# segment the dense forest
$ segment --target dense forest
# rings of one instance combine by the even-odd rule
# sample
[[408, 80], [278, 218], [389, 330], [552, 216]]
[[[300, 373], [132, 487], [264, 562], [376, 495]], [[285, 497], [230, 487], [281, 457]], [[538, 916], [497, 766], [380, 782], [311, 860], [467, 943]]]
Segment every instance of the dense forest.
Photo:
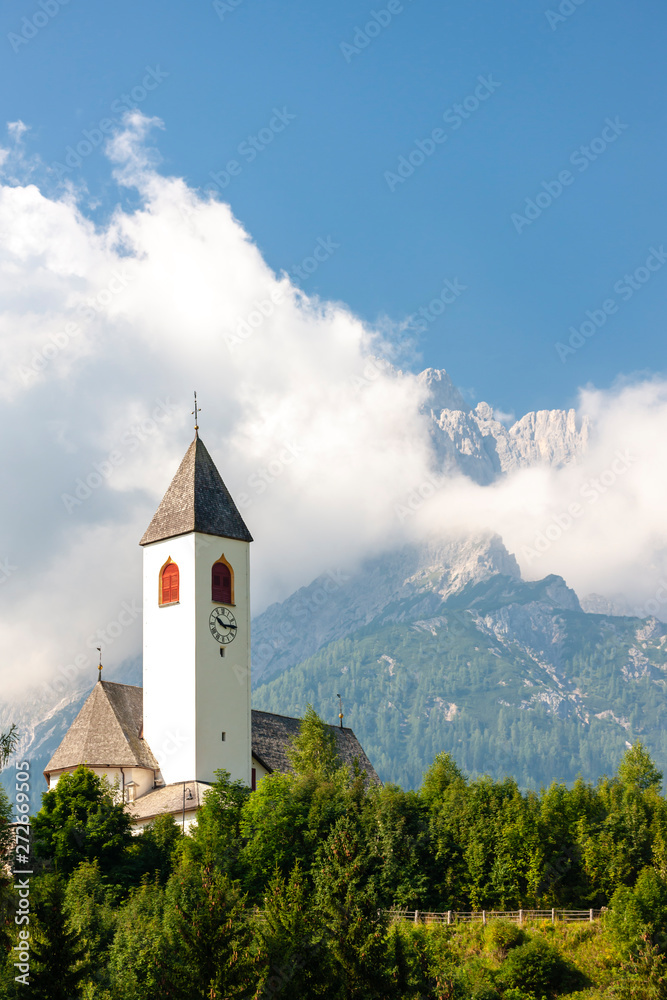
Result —
[[[30, 996], [42, 1000], [139, 1000], [213, 998], [356, 998], [362, 1000], [471, 998], [517, 1000], [560, 996], [632, 998], [667, 997], [667, 803], [661, 793], [662, 776], [639, 742], [627, 750], [615, 776], [592, 783], [554, 784], [538, 793], [521, 791], [513, 780], [467, 779], [447, 753], [437, 755], [417, 791], [376, 785], [340, 766], [330, 731], [310, 708], [291, 750], [292, 774], [269, 774], [254, 793], [220, 771], [194, 826], [185, 835], [173, 817], [162, 816], [137, 837], [115, 790], [83, 767], [61, 779], [31, 821], [30, 877], [11, 874], [22, 866], [14, 852], [9, 799], [0, 798], [0, 845], [8, 865], [0, 869], [1, 941], [0, 999]], [[502, 919], [450, 926], [396, 921], [396, 910], [458, 911], [608, 907], [600, 920], [575, 926], [545, 921], [518, 925]], [[0, 743], [0, 761], [11, 748], [11, 738]]]

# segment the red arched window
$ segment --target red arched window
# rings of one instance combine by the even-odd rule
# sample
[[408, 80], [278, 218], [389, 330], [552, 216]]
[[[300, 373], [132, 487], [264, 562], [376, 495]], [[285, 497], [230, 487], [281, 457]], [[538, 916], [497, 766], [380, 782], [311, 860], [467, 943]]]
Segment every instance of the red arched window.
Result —
[[212, 601], [223, 604], [233, 604], [232, 574], [231, 569], [226, 562], [216, 562], [212, 568]]
[[175, 603], [179, 601], [179, 570], [176, 563], [170, 562], [162, 569], [160, 583], [160, 606]]

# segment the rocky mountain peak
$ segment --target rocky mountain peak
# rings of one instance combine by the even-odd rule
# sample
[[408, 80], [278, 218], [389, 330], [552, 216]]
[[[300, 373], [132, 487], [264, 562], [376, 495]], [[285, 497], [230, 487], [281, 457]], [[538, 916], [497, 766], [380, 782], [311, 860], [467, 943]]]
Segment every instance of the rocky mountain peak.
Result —
[[444, 369], [427, 368], [417, 376], [417, 381], [428, 389], [429, 395], [427, 404], [423, 409], [430, 409], [432, 415], [437, 416], [443, 409], [467, 412], [471, 409]]
[[527, 413], [509, 427], [496, 418], [493, 408], [486, 402], [479, 402], [473, 409], [466, 403], [446, 371], [429, 368], [416, 377], [429, 391], [429, 397], [422, 409], [432, 420], [430, 431], [436, 458], [444, 475], [463, 474], [483, 485], [489, 484], [504, 474], [518, 469], [540, 464], [559, 467], [576, 460], [587, 448], [591, 429], [588, 417], [578, 418], [575, 410], [545, 410]]

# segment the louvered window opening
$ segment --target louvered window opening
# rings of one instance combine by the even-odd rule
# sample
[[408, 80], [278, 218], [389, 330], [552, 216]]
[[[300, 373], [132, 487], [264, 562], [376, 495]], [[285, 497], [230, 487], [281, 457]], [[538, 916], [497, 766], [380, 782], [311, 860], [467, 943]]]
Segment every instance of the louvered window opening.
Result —
[[164, 569], [162, 573], [161, 586], [161, 597], [160, 604], [163, 605], [179, 602], [179, 572], [177, 564], [173, 563], [169, 563]]
[[232, 604], [232, 578], [231, 571], [228, 566], [223, 563], [215, 563], [212, 569], [212, 600], [218, 603], [225, 604]]

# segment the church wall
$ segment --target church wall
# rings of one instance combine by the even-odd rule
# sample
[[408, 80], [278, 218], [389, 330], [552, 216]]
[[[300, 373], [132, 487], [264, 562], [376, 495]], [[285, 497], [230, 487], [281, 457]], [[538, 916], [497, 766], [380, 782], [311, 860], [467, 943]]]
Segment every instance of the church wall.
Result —
[[256, 785], [258, 788], [260, 780], [270, 773], [264, 766], [253, 757], [252, 760], [252, 766], [255, 770], [255, 775]]
[[[119, 767], [98, 767], [85, 765], [99, 777], [106, 777], [112, 788], [117, 785], [119, 797], [121, 792], [126, 784], [131, 781], [136, 781], [135, 797], [145, 794], [153, 788], [154, 780], [154, 771], [145, 768]], [[49, 775], [49, 790], [53, 790], [62, 776], [71, 771], [63, 771]]]
[[[197, 814], [197, 810], [186, 811], [184, 826], [183, 825], [183, 815], [181, 811], [173, 813], [174, 819], [179, 828], [184, 830], [185, 833], [188, 833], [192, 825], [196, 822]], [[156, 816], [144, 819], [135, 819], [131, 831], [134, 836], [138, 835], [156, 819]]]
[[132, 793], [135, 799], [140, 797], [146, 794], [154, 788], [154, 771], [144, 768], [123, 768], [126, 786], [131, 780], [137, 783], [132, 791], [127, 790], [127, 798], [132, 799]]

